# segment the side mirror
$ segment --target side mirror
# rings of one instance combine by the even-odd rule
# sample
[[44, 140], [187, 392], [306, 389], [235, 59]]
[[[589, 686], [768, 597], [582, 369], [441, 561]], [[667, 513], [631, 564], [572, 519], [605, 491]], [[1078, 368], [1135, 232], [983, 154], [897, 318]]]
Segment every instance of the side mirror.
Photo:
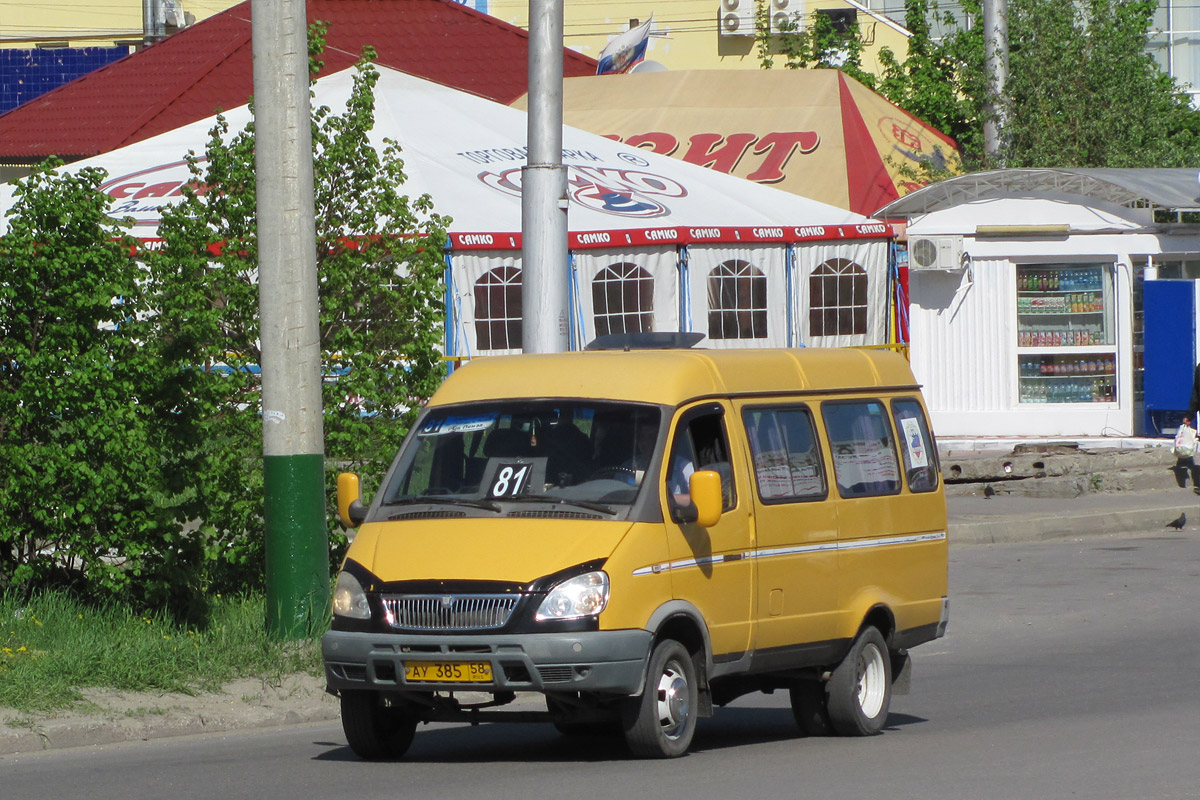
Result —
[[345, 528], [356, 528], [365, 519], [367, 509], [361, 503], [361, 488], [359, 475], [352, 473], [339, 473], [337, 481], [337, 501], [339, 518]]
[[689, 482], [691, 505], [695, 510], [695, 522], [702, 527], [708, 528], [717, 524], [722, 517], [723, 495], [720, 473], [712, 470], [698, 470], [691, 475]]
[[688, 505], [671, 504], [671, 518], [678, 523], [695, 523], [702, 528], [710, 528], [721, 521], [721, 506], [724, 502], [724, 495], [721, 491], [721, 474], [709, 469], [695, 470], [688, 482], [689, 501]]

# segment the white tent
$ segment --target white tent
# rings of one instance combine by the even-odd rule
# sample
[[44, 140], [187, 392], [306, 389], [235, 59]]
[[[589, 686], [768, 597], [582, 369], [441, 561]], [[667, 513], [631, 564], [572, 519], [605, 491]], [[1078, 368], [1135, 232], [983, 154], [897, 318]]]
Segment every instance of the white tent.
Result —
[[[645, 330], [695, 330], [708, 335], [707, 347], [882, 344], [887, 337], [889, 227], [845, 210], [625, 145], [565, 126], [563, 162], [568, 168], [570, 272], [573, 342], [580, 347], [597, 334]], [[526, 113], [381, 66], [376, 93], [376, 145], [386, 137], [401, 143], [410, 194], [430, 193], [438, 213], [453, 217], [448, 257], [447, 354], [508, 353], [519, 347], [520, 305], [521, 169], [525, 164]], [[110, 176], [102, 188], [114, 199], [113, 216], [134, 216], [138, 236], [153, 240], [160, 206], [174, 201], [189, 176], [183, 157], [189, 150], [201, 153], [215, 120], [209, 118], [66, 168], [103, 167]], [[341, 111], [352, 87], [352, 69], [318, 80], [313, 103]], [[246, 106], [225, 113], [232, 130], [241, 130], [251, 117]], [[8, 187], [0, 187], [0, 210], [11, 202]]]

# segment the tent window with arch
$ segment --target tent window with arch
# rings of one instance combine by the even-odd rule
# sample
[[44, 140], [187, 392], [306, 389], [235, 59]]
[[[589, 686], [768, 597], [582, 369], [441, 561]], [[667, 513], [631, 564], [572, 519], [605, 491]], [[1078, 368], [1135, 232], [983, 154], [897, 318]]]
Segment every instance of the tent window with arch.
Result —
[[601, 269], [592, 280], [592, 293], [594, 329], [597, 336], [626, 333], [654, 332], [654, 282], [650, 273], [645, 269], [631, 262], [617, 262]]
[[520, 347], [522, 338], [522, 298], [521, 269], [514, 266], [502, 266], [487, 271], [474, 284], [476, 346], [482, 350], [512, 349]]
[[718, 264], [708, 275], [708, 335], [710, 339], [758, 339], [767, 337], [767, 277], [762, 271], [746, 261], [735, 259]]
[[809, 276], [810, 309], [809, 314], [809, 335], [813, 337], [840, 335], [867, 334], [868, 299], [868, 274], [863, 267], [849, 259], [833, 258], [819, 265]]

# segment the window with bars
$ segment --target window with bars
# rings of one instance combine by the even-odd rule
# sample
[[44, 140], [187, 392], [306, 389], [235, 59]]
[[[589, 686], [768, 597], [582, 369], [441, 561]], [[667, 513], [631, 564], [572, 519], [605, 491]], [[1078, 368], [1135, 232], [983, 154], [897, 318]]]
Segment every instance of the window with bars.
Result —
[[653, 332], [653, 280], [649, 272], [635, 264], [621, 261], [600, 270], [592, 281], [592, 293], [595, 334], [599, 336], [614, 334]]
[[867, 297], [868, 281], [866, 269], [848, 259], [834, 258], [823, 263], [812, 272], [809, 279], [810, 308], [809, 317], [809, 335], [813, 337], [840, 335], [867, 334]]
[[718, 265], [708, 276], [708, 335], [710, 339], [754, 339], [767, 337], [767, 282], [765, 274], [748, 262], [740, 260], [731, 260]]
[[522, 295], [521, 270], [514, 266], [503, 266], [489, 270], [474, 285], [476, 346], [480, 350], [520, 349], [522, 340]]

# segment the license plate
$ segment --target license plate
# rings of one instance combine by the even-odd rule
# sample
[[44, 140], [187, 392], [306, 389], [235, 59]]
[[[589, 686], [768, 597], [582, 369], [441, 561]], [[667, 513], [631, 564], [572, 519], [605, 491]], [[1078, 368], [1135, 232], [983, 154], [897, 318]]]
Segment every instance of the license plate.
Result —
[[405, 676], [406, 682], [452, 682], [475, 683], [491, 683], [493, 679], [492, 668], [490, 662], [461, 662], [409, 661], [404, 663]]

